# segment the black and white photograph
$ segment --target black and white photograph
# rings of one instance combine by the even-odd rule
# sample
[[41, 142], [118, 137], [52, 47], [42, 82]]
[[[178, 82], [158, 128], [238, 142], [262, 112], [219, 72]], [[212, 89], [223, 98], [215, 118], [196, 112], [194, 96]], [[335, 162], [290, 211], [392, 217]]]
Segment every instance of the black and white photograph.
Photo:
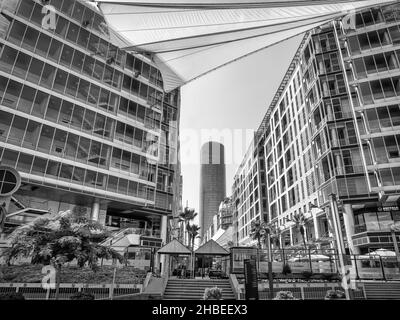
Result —
[[143, 318], [202, 318], [221, 316], [244, 318], [279, 303], [279, 309], [320, 304], [335, 311], [334, 303], [356, 303], [368, 311], [370, 301], [400, 301], [400, 1], [361, 0], [0, 0], [0, 303], [42, 304], [67, 303], [71, 310], [83, 300], [110, 307], [117, 303], [144, 312]]

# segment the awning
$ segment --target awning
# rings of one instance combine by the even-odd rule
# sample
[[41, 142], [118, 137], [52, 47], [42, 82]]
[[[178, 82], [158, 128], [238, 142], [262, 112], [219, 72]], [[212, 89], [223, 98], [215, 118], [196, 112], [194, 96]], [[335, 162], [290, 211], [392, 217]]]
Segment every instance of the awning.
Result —
[[190, 250], [180, 242], [177, 240], [175, 239], [173, 240], [157, 251], [158, 254], [185, 255], [191, 255], [191, 250]]
[[216, 242], [213, 240], [211, 240], [209, 241], [197, 249], [195, 252], [196, 255], [217, 255], [222, 256], [231, 254], [227, 251]]
[[[308, 0], [286, 0], [282, 1], [268, 0], [200, 0], [194, 1], [178, 0], [98, 0], [98, 5], [110, 27], [114, 29], [131, 44], [124, 49], [140, 52], [152, 53], [154, 61], [162, 72], [165, 91], [170, 91], [214, 70], [248, 55], [305, 32], [335, 19], [349, 15], [358, 10], [377, 5], [391, 4], [398, 1], [372, 0]], [[345, 26], [351, 28], [351, 22]]]

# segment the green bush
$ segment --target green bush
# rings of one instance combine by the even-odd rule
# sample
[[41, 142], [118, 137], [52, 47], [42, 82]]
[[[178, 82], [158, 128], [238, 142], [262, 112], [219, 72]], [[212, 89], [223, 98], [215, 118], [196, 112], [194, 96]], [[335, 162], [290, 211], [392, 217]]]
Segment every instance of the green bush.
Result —
[[290, 291], [279, 291], [274, 299], [275, 300], [298, 300], [292, 295], [294, 294]]
[[[78, 266], [64, 266], [61, 270], [60, 278], [62, 283], [69, 283], [108, 284], [112, 283], [114, 268], [113, 266], [106, 266], [100, 267], [98, 271], [94, 273], [92, 269], [88, 267], [79, 268]], [[42, 272], [43, 265], [32, 265], [24, 265], [6, 266], [0, 267], [3, 276], [0, 280], [0, 283], [41, 283], [43, 276]], [[116, 278], [116, 284], [124, 284], [143, 283], [144, 279], [146, 275], [145, 271], [133, 268], [134, 267], [122, 267], [117, 269]]]
[[330, 281], [328, 282], [332, 281], [333, 277], [333, 275], [331, 274], [323, 274], [323, 280]]
[[287, 275], [287, 274], [291, 274], [292, 272], [292, 271], [289, 265], [287, 264], [286, 263], [283, 267], [282, 274]]
[[305, 280], [310, 280], [313, 274], [312, 272], [308, 271], [304, 271], [303, 270], [302, 275]]
[[20, 293], [13, 292], [9, 293], [0, 293], [0, 300], [25, 300], [25, 297]]
[[342, 299], [346, 298], [346, 296], [344, 292], [340, 290], [328, 290], [325, 297], [326, 300]]

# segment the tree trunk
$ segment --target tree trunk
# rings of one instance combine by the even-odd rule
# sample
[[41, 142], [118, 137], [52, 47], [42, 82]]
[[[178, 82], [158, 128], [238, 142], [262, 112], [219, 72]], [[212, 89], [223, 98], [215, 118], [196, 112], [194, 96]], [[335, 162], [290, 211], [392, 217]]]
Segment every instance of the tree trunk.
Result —
[[56, 285], [55, 300], [58, 300], [59, 298], [59, 293], [61, 278], [61, 265], [60, 267], [56, 267]]
[[310, 250], [308, 250], [306, 241], [305, 236], [304, 228], [303, 226], [300, 230], [300, 231], [303, 241], [306, 253], [306, 254], [308, 253], [310, 269], [310, 272], [312, 272], [312, 264]]

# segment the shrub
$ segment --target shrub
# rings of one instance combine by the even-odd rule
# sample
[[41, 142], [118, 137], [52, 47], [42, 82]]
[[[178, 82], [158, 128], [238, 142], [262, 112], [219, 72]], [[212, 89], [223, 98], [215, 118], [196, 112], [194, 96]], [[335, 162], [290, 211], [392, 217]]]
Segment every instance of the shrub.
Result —
[[328, 300], [341, 299], [346, 298], [345, 293], [343, 291], [339, 290], [328, 290], [326, 294], [325, 299]]
[[287, 274], [291, 274], [292, 272], [292, 271], [289, 265], [287, 264], [286, 263], [283, 267], [282, 274], [287, 275]]
[[203, 299], [206, 300], [214, 299], [217, 300], [221, 300], [222, 296], [222, 289], [218, 288], [219, 287], [216, 287], [212, 288], [206, 288], [204, 294]]
[[279, 291], [276, 296], [273, 300], [298, 300], [292, 295], [294, 294], [290, 291]]
[[75, 294], [71, 296], [70, 295], [70, 300], [95, 300], [95, 298], [93, 294], [85, 292], [80, 292]]
[[25, 297], [20, 293], [13, 292], [9, 293], [0, 293], [0, 300], [25, 300]]
[[323, 274], [323, 280], [330, 281], [328, 282], [332, 281], [333, 277], [333, 275], [331, 274]]
[[310, 280], [313, 274], [312, 272], [308, 271], [304, 271], [302, 272], [302, 276], [303, 276], [305, 280]]

